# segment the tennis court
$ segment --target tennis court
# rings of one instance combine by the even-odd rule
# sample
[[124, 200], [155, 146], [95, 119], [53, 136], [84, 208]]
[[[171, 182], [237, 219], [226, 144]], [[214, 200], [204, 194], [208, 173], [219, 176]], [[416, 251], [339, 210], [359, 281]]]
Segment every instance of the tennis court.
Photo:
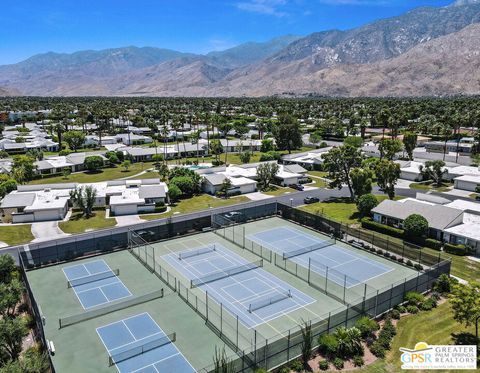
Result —
[[191, 281], [191, 286], [202, 289], [232, 314], [237, 315], [239, 319], [246, 327], [251, 328], [292, 312], [315, 302], [314, 299], [298, 290], [261, 268], [263, 261], [250, 262], [218, 243], [215, 243], [183, 251], [165, 255], [161, 258]]
[[104, 260], [95, 260], [86, 263], [70, 266], [63, 268], [64, 275], [67, 279], [67, 287], [72, 288], [81, 304], [85, 310], [127, 297], [132, 295], [128, 289], [118, 277], [119, 270], [112, 270]]
[[328, 275], [328, 278], [340, 285], [350, 288], [392, 271], [394, 269], [384, 264], [347, 250], [339, 246], [335, 245], [335, 239], [327, 237], [324, 239], [307, 233], [290, 226], [282, 226], [247, 235], [247, 238], [281, 255], [284, 260], [288, 259], [325, 277]]
[[96, 330], [108, 352], [108, 359], [109, 365], [115, 365], [120, 373], [133, 372], [151, 373], [164, 372], [195, 372], [195, 370], [177, 348], [174, 343], [176, 339], [175, 333], [167, 335], [152, 318], [149, 313], [141, 313], [98, 328]]

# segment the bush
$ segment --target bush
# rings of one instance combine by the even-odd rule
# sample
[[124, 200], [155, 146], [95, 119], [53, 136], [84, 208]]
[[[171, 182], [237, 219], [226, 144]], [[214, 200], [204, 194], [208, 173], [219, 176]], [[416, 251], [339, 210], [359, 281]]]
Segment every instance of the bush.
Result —
[[428, 298], [430, 299], [426, 299], [424, 302], [419, 305], [419, 309], [423, 311], [429, 311], [434, 308], [436, 308], [437, 304], [436, 300], [432, 299], [434, 298]]
[[332, 363], [336, 369], [340, 370], [343, 369], [344, 365], [344, 361], [340, 358], [336, 357], [338, 358], [335, 358], [332, 362]]
[[380, 335], [375, 343], [379, 344], [380, 346], [386, 350], [389, 350], [391, 345], [391, 338], [384, 334], [385, 335]]
[[385, 253], [384, 251], [384, 256], [388, 258], [388, 256], [389, 258], [391, 254], [390, 253], [386, 251]]
[[389, 235], [393, 237], [403, 238], [404, 233], [402, 229], [392, 227], [382, 224], [376, 222], [371, 219], [371, 218], [366, 217], [361, 219], [361, 224], [363, 228], [372, 230], [380, 233]]
[[417, 306], [413, 305], [408, 305], [406, 308], [406, 309], [408, 313], [415, 314], [419, 312], [419, 310]]
[[465, 246], [466, 245], [458, 245], [447, 243], [445, 243], [444, 246], [444, 250], [448, 253], [457, 255], [462, 256], [464, 256], [468, 254], [467, 250]]
[[318, 345], [319, 352], [325, 356], [331, 357], [335, 355], [337, 351], [338, 347], [338, 341], [335, 335], [331, 334], [322, 334], [318, 339], [319, 347]]
[[355, 367], [360, 367], [364, 365], [364, 360], [362, 356], [355, 356], [353, 359], [353, 363]]
[[260, 162], [267, 161], [279, 160], [281, 158], [281, 154], [275, 151], [268, 151], [270, 152], [262, 153], [262, 154], [260, 158]]
[[363, 339], [364, 339], [373, 335], [375, 331], [376, 331], [380, 328], [379, 327], [378, 323], [374, 320], [366, 316], [363, 316], [355, 322], [355, 327], [360, 330]]
[[431, 238], [428, 238], [424, 241], [424, 245], [429, 248], [439, 251], [441, 250], [442, 246], [442, 242]]
[[387, 319], [385, 322], [383, 327], [379, 335], [380, 336], [381, 336], [383, 332], [383, 335], [387, 335], [389, 338], [393, 338], [396, 334], [396, 330], [394, 325], [393, 324], [390, 319]]
[[403, 223], [403, 227], [405, 232], [405, 235], [410, 238], [418, 239], [418, 238], [424, 236], [428, 229], [428, 221], [422, 216], [418, 214], [412, 214], [406, 218]]
[[370, 347], [370, 352], [371, 350], [372, 354], [378, 358], [384, 358], [386, 354], [385, 348], [383, 347], [381, 343], [380, 344], [378, 340], [377, 341], [373, 343]]
[[329, 364], [327, 360], [321, 360], [319, 363], [319, 369], [323, 371], [325, 371], [329, 369]]
[[279, 373], [290, 373], [290, 368], [285, 366], [281, 368], [280, 368], [278, 372]]
[[376, 253], [382, 255], [383, 254], [383, 250], [379, 249], [378, 250], [377, 248]]
[[423, 270], [423, 266], [420, 264], [416, 263], [414, 266], [415, 269], [418, 270], [418, 271]]
[[89, 156], [85, 158], [84, 163], [85, 168], [90, 171], [96, 171], [103, 167], [103, 158], [99, 156]]
[[397, 306], [396, 308], [399, 312], [400, 313], [406, 313], [407, 311], [405, 306], [401, 305]]
[[292, 361], [290, 364], [290, 369], [295, 371], [297, 372], [301, 372], [303, 370], [304, 366], [302, 362], [303, 361], [297, 360]]
[[377, 206], [378, 205], [378, 201], [376, 197], [374, 195], [370, 194], [366, 194], [364, 195], [363, 195], [359, 198], [358, 199], [356, 203], [357, 209], [360, 214], [361, 217], [370, 216], [371, 214], [371, 210]]
[[446, 274], [441, 274], [434, 283], [434, 287], [433, 285], [434, 290], [439, 292], [443, 294], [450, 293], [451, 289], [451, 282], [449, 276]]
[[409, 305], [415, 305], [417, 306], [425, 301], [426, 297], [422, 294], [414, 291], [410, 291], [405, 294], [404, 299]]
[[176, 176], [171, 179], [169, 183], [169, 187], [172, 185], [176, 185], [181, 191], [183, 196], [191, 196], [196, 192], [197, 188], [194, 181], [191, 177], [187, 176]]
[[400, 263], [403, 263], [404, 262], [404, 258], [400, 257], [398, 259], [397, 257], [397, 261]]
[[393, 319], [397, 319], [396, 320], [400, 319], [400, 311], [396, 309], [394, 309], [389, 312], [389, 316]]
[[413, 262], [411, 260], [407, 260], [406, 264], [408, 265], [406, 266], [411, 266], [409, 267], [413, 266]]

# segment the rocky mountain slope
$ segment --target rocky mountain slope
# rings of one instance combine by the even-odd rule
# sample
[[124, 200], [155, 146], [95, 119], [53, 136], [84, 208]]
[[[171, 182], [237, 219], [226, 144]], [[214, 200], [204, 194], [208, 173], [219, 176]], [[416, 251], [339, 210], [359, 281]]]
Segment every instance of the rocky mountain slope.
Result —
[[480, 41], [480, 0], [459, 0], [448, 7], [430, 7], [418, 8], [397, 17], [377, 21], [355, 29], [343, 31], [334, 30], [311, 34], [305, 37], [285, 36], [262, 43], [247, 43], [225, 51], [199, 55], [178, 52], [164, 49], [131, 47], [98, 51], [87, 51], [70, 54], [49, 53], [36, 56], [14, 65], [0, 66], [0, 86], [5, 88], [0, 93], [15, 90], [27, 95], [122, 95], [183, 96], [239, 96], [243, 95], [258, 96], [277, 94], [316, 94], [350, 96], [475, 94], [479, 93], [478, 68]]

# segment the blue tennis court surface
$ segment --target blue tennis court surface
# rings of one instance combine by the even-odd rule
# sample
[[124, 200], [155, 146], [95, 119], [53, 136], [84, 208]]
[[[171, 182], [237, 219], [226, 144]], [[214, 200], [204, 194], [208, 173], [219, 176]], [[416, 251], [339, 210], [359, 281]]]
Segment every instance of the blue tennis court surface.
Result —
[[166, 254], [163, 259], [198, 287], [206, 292], [233, 315], [238, 315], [239, 320], [246, 326], [251, 328], [264, 323], [315, 302], [315, 300], [240, 256], [216, 243], [213, 247], [200, 247], [178, 253]]
[[247, 238], [283, 256], [285, 254], [288, 258], [288, 253], [293, 253], [304, 248], [315, 247], [315, 245], [328, 245], [318, 250], [307, 252], [288, 259], [306, 268], [309, 267], [310, 260], [311, 270], [323, 276], [327, 275], [327, 266], [328, 268], [328, 278], [340, 285], [349, 288], [382, 275], [394, 269], [376, 261], [343, 248], [334, 244], [330, 246], [328, 237], [324, 240], [316, 236], [308, 234], [292, 227], [282, 226], [246, 236]]
[[109, 359], [108, 360], [110, 364], [115, 364], [120, 373], [135, 372], [144, 373], [177, 372], [187, 373], [195, 371], [190, 364], [173, 343], [175, 339], [170, 335], [166, 335], [156, 322], [152, 319], [149, 313], [143, 313], [97, 328], [97, 332], [108, 352]]
[[88, 309], [130, 296], [132, 295], [120, 279], [115, 274], [104, 260], [96, 260], [87, 263], [66, 267], [62, 269], [68, 281], [72, 283], [72, 288], [84, 309]]

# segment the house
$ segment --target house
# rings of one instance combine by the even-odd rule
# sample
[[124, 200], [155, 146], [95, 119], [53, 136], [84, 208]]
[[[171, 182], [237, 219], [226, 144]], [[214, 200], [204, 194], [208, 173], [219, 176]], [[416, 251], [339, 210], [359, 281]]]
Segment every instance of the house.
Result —
[[153, 142], [152, 138], [148, 136], [133, 134], [135, 133], [124, 133], [116, 135], [117, 142], [121, 142], [126, 145], [133, 145], [148, 144]]
[[448, 153], [452, 152], [461, 154], [462, 155], [468, 155], [471, 153], [474, 146], [474, 143], [469, 140], [469, 138], [465, 138], [465, 142], [463, 138], [458, 141], [447, 141], [446, 143], [441, 141], [434, 141], [426, 142], [424, 146], [427, 152]]
[[2, 221], [7, 222], [20, 223], [42, 221], [60, 220], [64, 218], [67, 212], [70, 199], [70, 192], [76, 189], [91, 186], [96, 192], [94, 206], [101, 207], [110, 205], [111, 213], [115, 215], [137, 214], [143, 212], [154, 212], [157, 204], [167, 202], [168, 186], [157, 178], [138, 180], [118, 180], [86, 184], [70, 183], [34, 185], [19, 185], [17, 190], [6, 195], [0, 204], [2, 212]]
[[123, 187], [121, 193], [109, 196], [109, 201], [110, 211], [112, 215], [128, 215], [155, 211], [155, 206], [160, 203], [165, 203], [167, 198], [168, 188], [166, 184], [157, 179], [146, 179], [142, 180], [132, 180], [108, 182], [110, 187], [111, 186], [118, 182]]
[[64, 169], [68, 168], [73, 172], [79, 172], [85, 170], [84, 162], [87, 157], [92, 156], [97, 156], [101, 157], [105, 165], [107, 159], [101, 153], [93, 152], [86, 153], [84, 152], [79, 153], [72, 153], [66, 156], [56, 156], [46, 157], [40, 161], [36, 161], [35, 164], [37, 172], [43, 175], [54, 174], [62, 173]]
[[257, 182], [252, 179], [240, 176], [231, 176], [227, 177], [225, 173], [208, 173], [203, 175], [203, 181], [202, 185], [205, 192], [215, 196], [221, 189], [224, 182], [227, 178], [231, 181], [231, 186], [227, 193], [231, 195], [234, 194], [244, 194], [254, 192], [257, 190]]
[[34, 186], [24, 185], [19, 185], [17, 190], [12, 192], [5, 196], [0, 205], [2, 212], [2, 221], [16, 223], [34, 222], [56, 220], [62, 220], [67, 213], [68, 209], [69, 193], [74, 184], [58, 184], [56, 185], [38, 185]]
[[419, 182], [424, 180], [424, 176], [422, 175], [421, 168], [424, 167], [424, 164], [420, 162], [412, 161], [408, 162], [402, 161], [396, 161], [396, 163], [400, 164], [400, 179], [403, 179], [412, 181]]
[[443, 177], [448, 180], [452, 180], [458, 177], [465, 176], [465, 175], [476, 176], [480, 176], [480, 171], [479, 167], [469, 166], [456, 166], [452, 167], [448, 167], [448, 173]]
[[122, 147], [116, 150], [124, 151], [124, 154], [129, 156], [134, 162], [141, 162], [152, 161], [153, 156], [157, 154], [162, 156], [166, 159], [172, 159], [176, 157], [178, 153], [174, 146], [169, 146], [165, 147], [159, 147], [155, 148], [145, 147]]
[[296, 164], [308, 170], [318, 170], [323, 163], [322, 155], [332, 149], [332, 147], [327, 147], [315, 150], [307, 152], [294, 154], [284, 155], [282, 158], [282, 162], [287, 165], [291, 165]]
[[480, 175], [465, 175], [458, 177], [454, 178], [454, 188], [462, 190], [475, 192], [478, 185], [479, 187], [480, 185]]
[[417, 214], [421, 215], [427, 220], [429, 227], [428, 236], [440, 240], [444, 240], [444, 231], [448, 228], [462, 223], [463, 219], [463, 211], [459, 209], [411, 198], [406, 199], [397, 201], [385, 200], [372, 210], [373, 217], [376, 222], [398, 228], [403, 228], [403, 223], [406, 218], [413, 214]]

